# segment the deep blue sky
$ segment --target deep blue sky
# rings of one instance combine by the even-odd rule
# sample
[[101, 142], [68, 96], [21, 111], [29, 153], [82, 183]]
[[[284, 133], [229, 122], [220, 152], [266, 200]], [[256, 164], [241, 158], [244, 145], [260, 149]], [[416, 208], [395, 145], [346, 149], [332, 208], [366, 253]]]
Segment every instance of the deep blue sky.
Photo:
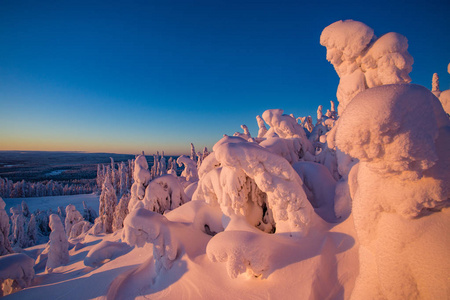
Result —
[[100, 152], [138, 153], [143, 150], [150, 154], [163, 149], [169, 154], [189, 153], [189, 142], [194, 142], [198, 150], [205, 146], [211, 147], [224, 134], [234, 134], [245, 123], [253, 134], [257, 133], [255, 116], [270, 108], [280, 108], [296, 116], [315, 115], [318, 104], [329, 107], [329, 100], [334, 100], [338, 78], [333, 68], [325, 59], [326, 49], [319, 44], [319, 37], [324, 27], [338, 20], [352, 19], [361, 21], [373, 28], [377, 36], [392, 31], [405, 35], [409, 41], [409, 51], [415, 60], [411, 76], [414, 82], [430, 88], [432, 73], [439, 72], [442, 90], [450, 88], [450, 75], [446, 72], [450, 59], [450, 6], [447, 0], [415, 3], [408, 1], [308, 1], [190, 1], [14, 1], [0, 1], [0, 150], [66, 150]]

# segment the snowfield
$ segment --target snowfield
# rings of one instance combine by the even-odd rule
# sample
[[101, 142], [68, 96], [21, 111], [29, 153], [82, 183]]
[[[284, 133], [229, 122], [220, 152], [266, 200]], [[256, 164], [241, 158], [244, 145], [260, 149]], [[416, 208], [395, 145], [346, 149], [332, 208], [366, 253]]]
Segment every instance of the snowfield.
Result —
[[[242, 131], [219, 139], [211, 151], [196, 152], [191, 143], [191, 155], [168, 161], [158, 153], [150, 170], [144, 152], [129, 163], [99, 167], [97, 181], [102, 187], [101, 195], [88, 195], [30, 198], [27, 206], [15, 207], [24, 199], [0, 199], [0, 279], [5, 299], [312, 299], [450, 299], [450, 184], [450, 119], [444, 108], [437, 77], [433, 76], [433, 91], [409, 82], [413, 59], [408, 52], [408, 42], [405, 36], [391, 32], [377, 37], [373, 29], [360, 22], [348, 20], [333, 23], [323, 30], [320, 41], [327, 49], [327, 59], [334, 67], [341, 79], [336, 94], [339, 104], [337, 112], [333, 101], [329, 110], [319, 106], [315, 125], [311, 116], [297, 118], [279, 109], [268, 109], [256, 118], [259, 129], [254, 137], [243, 124]], [[36, 221], [40, 230], [50, 229], [48, 243], [30, 247], [36, 240]], [[36, 219], [30, 211], [53, 209]], [[174, 164], [185, 166], [181, 176], [176, 175]]]

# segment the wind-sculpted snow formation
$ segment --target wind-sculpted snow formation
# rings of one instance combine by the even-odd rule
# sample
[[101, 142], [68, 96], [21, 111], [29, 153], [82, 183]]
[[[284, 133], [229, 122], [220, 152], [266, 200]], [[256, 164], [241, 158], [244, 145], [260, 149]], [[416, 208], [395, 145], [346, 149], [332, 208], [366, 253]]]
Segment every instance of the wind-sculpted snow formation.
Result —
[[408, 46], [407, 39], [403, 36], [397, 33], [392, 32], [384, 35], [377, 39], [374, 34], [374, 30], [361, 22], [350, 20], [338, 21], [326, 27], [323, 31], [320, 38], [320, 43], [327, 48], [327, 59], [334, 67], [340, 78], [340, 81], [336, 95], [339, 102], [338, 111], [340, 116], [351, 100], [359, 93], [368, 88], [389, 84], [409, 83], [411, 79], [408, 74], [412, 71], [413, 59], [407, 50]]
[[213, 147], [213, 154], [221, 168], [210, 170], [199, 182], [199, 186], [192, 200], [204, 200], [213, 205], [220, 205], [224, 214], [229, 217], [236, 214], [245, 216], [251, 224], [260, 228], [264, 231], [291, 234], [296, 232], [302, 235], [307, 233], [311, 217], [312, 209], [302, 188], [302, 183], [299, 176], [284, 158], [269, 151], [255, 143], [251, 143], [239, 137], [224, 137]]
[[450, 223], [450, 170], [450, 123], [437, 98], [425, 88], [417, 85], [402, 84], [382, 86], [365, 91], [356, 96], [348, 106], [340, 119], [336, 135], [336, 144], [341, 150], [358, 159], [359, 163], [351, 169], [356, 179], [350, 187], [353, 203], [352, 212], [356, 231], [361, 245], [359, 251], [360, 269], [352, 299], [443, 299], [449, 296], [448, 277], [450, 273], [450, 260], [447, 254], [450, 241], [448, 230]]

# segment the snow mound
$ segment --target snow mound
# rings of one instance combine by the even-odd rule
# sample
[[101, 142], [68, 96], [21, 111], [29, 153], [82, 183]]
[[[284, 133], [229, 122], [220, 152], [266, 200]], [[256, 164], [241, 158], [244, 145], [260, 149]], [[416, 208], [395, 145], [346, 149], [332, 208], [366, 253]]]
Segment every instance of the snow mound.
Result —
[[133, 249], [127, 244], [122, 242], [102, 241], [96, 245], [89, 251], [84, 260], [84, 265], [95, 268], [105, 263], [110, 260], [112, 260], [127, 253]]
[[35, 274], [34, 267], [35, 260], [31, 258], [25, 254], [21, 253], [16, 253], [5, 255], [0, 257], [0, 296], [7, 295], [29, 286]]

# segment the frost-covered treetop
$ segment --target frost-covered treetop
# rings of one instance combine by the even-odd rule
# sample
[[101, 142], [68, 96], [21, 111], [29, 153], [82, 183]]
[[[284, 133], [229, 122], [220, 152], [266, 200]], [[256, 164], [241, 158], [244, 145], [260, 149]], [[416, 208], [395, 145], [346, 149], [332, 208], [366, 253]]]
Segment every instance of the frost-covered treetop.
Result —
[[450, 75], [450, 62], [448, 65], [448, 69], [447, 70]]
[[6, 204], [2, 198], [0, 196], [0, 209], [4, 209], [5, 208]]

